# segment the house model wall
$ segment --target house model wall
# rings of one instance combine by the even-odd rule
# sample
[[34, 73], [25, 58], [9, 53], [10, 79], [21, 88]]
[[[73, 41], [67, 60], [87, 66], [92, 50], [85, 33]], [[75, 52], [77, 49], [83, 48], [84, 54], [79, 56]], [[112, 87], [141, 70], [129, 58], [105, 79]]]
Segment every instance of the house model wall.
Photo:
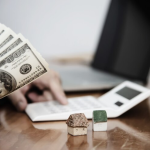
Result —
[[66, 122], [67, 126], [68, 125], [67, 129], [69, 134], [74, 135], [72, 136], [82, 135], [86, 135], [87, 133], [88, 121], [84, 114], [82, 113], [76, 113], [78, 114], [73, 114], [69, 116], [68, 120]]

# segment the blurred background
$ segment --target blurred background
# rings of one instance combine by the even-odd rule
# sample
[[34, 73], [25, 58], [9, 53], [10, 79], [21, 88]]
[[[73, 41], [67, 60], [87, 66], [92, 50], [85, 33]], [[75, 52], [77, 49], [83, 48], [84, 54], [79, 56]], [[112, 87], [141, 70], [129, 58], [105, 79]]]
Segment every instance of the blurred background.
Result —
[[38, 0], [12, 0], [14, 1], [6, 0], [0, 0], [0, 22], [4, 24], [12, 29], [17, 33], [22, 33], [42, 55], [43, 57], [48, 58], [55, 58], [61, 56], [65, 56], [85, 54], [93, 54], [96, 49], [97, 44], [103, 28], [104, 23], [109, 6], [111, 0], [62, 0], [42, 0], [44, 1]]

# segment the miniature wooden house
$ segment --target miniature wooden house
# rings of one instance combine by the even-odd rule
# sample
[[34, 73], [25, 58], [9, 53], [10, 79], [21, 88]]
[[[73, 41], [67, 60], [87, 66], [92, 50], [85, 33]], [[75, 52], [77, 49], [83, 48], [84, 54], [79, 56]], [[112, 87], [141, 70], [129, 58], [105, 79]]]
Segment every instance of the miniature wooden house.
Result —
[[68, 120], [66, 122], [67, 126], [68, 125], [67, 129], [69, 134], [74, 135], [72, 136], [82, 135], [86, 135], [87, 133], [88, 121], [84, 114], [85, 113], [76, 113], [78, 114], [73, 114], [69, 116]]
[[107, 131], [107, 114], [105, 110], [96, 110], [94, 111], [93, 112], [93, 116], [92, 121], [93, 127], [93, 131]]

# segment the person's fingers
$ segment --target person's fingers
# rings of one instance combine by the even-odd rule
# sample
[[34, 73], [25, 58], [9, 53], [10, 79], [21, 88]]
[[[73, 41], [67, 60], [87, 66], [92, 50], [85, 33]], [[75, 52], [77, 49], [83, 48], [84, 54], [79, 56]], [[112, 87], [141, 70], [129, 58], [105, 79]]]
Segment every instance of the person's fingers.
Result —
[[67, 99], [64, 93], [60, 83], [59, 82], [55, 80], [51, 80], [50, 84], [49, 82], [50, 89], [55, 99], [56, 100], [60, 102], [60, 103], [65, 105], [65, 104], [69, 103], [67, 101]]
[[60, 76], [57, 72], [53, 71], [53, 75], [55, 79], [57, 79], [61, 86], [62, 82], [60, 78]]
[[20, 91], [25, 95], [30, 88], [31, 88], [31, 84], [29, 84], [25, 86], [21, 88], [20, 87]]
[[49, 101], [54, 100], [54, 99], [52, 95], [49, 90], [44, 90], [43, 94], [46, 100]]
[[[42, 91], [43, 90], [46, 88], [45, 85], [46, 87], [45, 83], [47, 82], [46, 78], [44, 78], [43, 76], [33, 82], [31, 84], [32, 87], [36, 87], [40, 90]], [[46, 81], [45, 82], [45, 80], [46, 80]]]
[[17, 91], [16, 91], [8, 96], [9, 98], [13, 104], [17, 109], [17, 110], [22, 111], [24, 111], [27, 105], [27, 101], [25, 97], [21, 91], [19, 90]]
[[51, 94], [50, 91], [45, 90], [45, 92], [44, 90], [42, 95], [40, 95], [35, 92], [31, 92], [27, 94], [29, 95], [27, 95], [30, 99], [31, 100], [34, 102], [40, 102], [45, 101], [49, 101], [54, 99]]
[[32, 86], [35, 86], [39, 88], [39, 90], [43, 91], [43, 90], [47, 88], [47, 89], [51, 90], [49, 88], [49, 82], [51, 82], [51, 80], [54, 80], [60, 83], [61, 85], [61, 81], [59, 77], [59, 74], [52, 70], [50, 70], [38, 79], [33, 82], [32, 81]]
[[31, 101], [36, 102], [44, 101], [45, 100], [43, 96], [44, 95], [40, 95], [34, 92], [29, 92], [31, 93], [27, 93], [29, 94], [27, 95]]
[[[32, 86], [36, 86], [37, 87], [41, 90], [42, 90], [42, 91], [46, 89], [47, 90], [51, 91], [51, 93], [55, 100], [57, 100], [62, 104], [67, 104], [67, 100], [64, 91], [63, 93], [63, 89], [62, 89], [60, 80], [59, 75], [55, 72], [51, 70], [49, 72], [42, 76], [42, 78], [40, 78], [32, 83]], [[30, 94], [30, 96], [32, 99], [33, 100], [39, 101], [39, 98], [37, 94], [36, 96], [35, 93], [34, 94]], [[41, 100], [43, 101], [42, 98]], [[38, 100], [36, 100], [37, 98]]]
[[53, 71], [51, 71], [50, 75], [49, 90], [50, 88], [52, 95], [53, 93], [53, 96], [55, 99], [56, 100], [60, 102], [60, 103], [65, 105], [66, 104], [68, 103], [64, 92], [61, 85], [60, 78], [58, 74], [59, 73], [57, 73]]

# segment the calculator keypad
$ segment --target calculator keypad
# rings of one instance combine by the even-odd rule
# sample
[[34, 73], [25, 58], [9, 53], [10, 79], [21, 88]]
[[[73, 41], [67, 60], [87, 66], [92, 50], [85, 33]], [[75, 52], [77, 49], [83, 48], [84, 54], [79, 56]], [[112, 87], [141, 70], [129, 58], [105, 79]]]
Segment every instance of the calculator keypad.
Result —
[[[61, 113], [75, 111], [80, 111], [90, 109], [96, 108], [100, 108], [102, 107], [100, 103], [99, 104], [98, 100], [92, 97], [79, 97], [81, 98], [77, 98], [69, 99], [68, 101], [68, 105], [62, 105], [58, 102], [57, 101], [45, 102], [44, 105], [44, 109], [47, 109], [45, 110], [44, 111], [47, 114], [52, 114]], [[41, 109], [43, 108], [39, 107], [39, 114], [41, 114], [40, 108]], [[43, 110], [41, 111], [43, 112]]]

